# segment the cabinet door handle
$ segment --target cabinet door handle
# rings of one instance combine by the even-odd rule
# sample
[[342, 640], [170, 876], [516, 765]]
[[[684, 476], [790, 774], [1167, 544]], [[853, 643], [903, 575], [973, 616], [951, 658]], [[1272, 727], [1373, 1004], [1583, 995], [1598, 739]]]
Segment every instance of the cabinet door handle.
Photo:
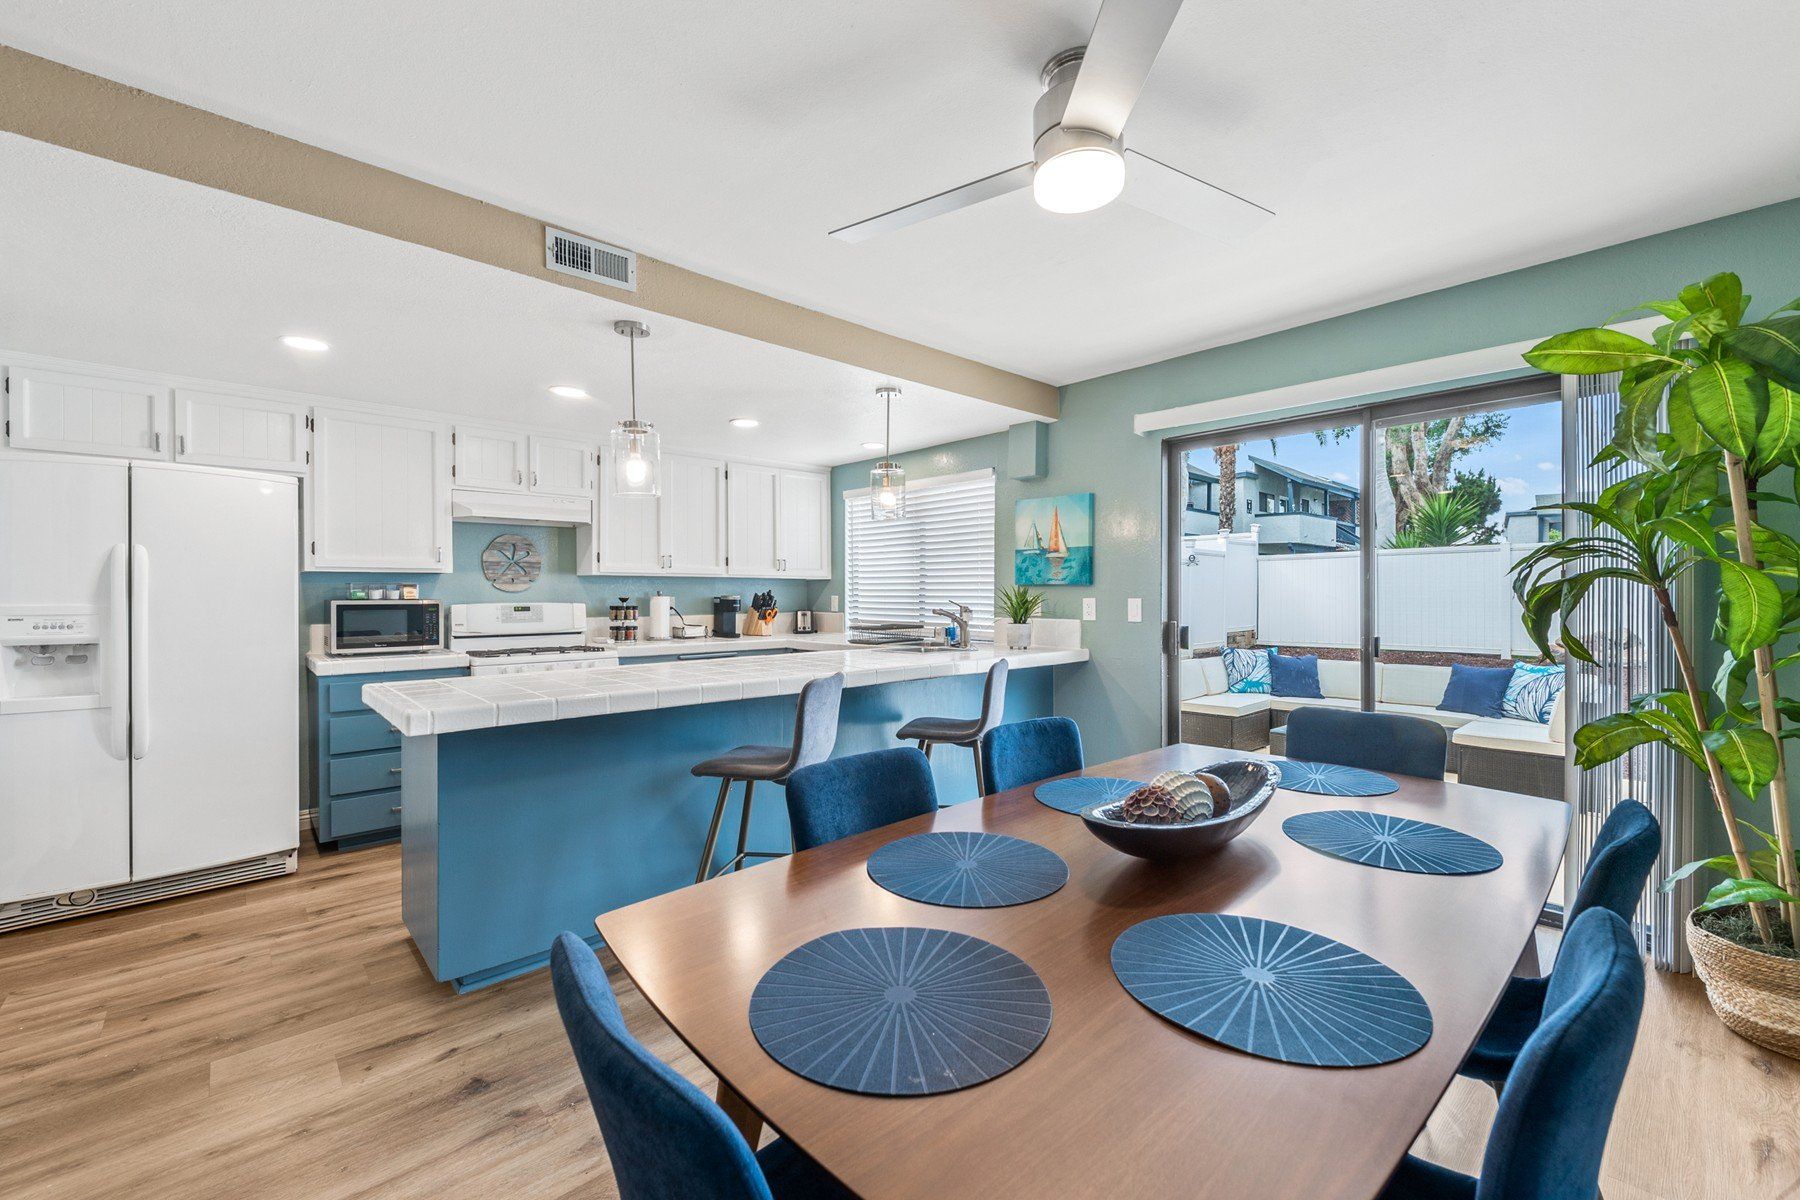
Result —
[[524, 481], [522, 469], [515, 469], [515, 480], [516, 484], [523, 485]]
[[402, 807], [397, 805], [390, 808], [390, 812], [396, 814], [401, 813]]
[[184, 434], [178, 436], [177, 440], [178, 446], [178, 457], [185, 457], [186, 453], [186, 439]]
[[397, 775], [401, 774], [403, 771], [403, 767], [391, 767], [388, 769], [390, 774]]
[[153, 451], [160, 452], [161, 447], [161, 435], [160, 431], [153, 431]]
[[535, 489], [539, 484], [539, 474], [534, 470], [531, 474], [531, 487]]

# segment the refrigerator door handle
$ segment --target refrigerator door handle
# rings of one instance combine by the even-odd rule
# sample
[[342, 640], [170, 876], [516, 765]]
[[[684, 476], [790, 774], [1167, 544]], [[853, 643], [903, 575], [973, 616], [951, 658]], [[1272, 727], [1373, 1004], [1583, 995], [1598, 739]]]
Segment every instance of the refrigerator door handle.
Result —
[[133, 759], [143, 759], [149, 751], [150, 733], [148, 692], [149, 688], [148, 651], [149, 604], [148, 600], [149, 564], [147, 549], [141, 545], [133, 545], [131, 555], [130, 586], [131, 595], [130, 694], [132, 715], [131, 726], [131, 754]]
[[125, 761], [130, 750], [129, 738], [131, 709], [129, 660], [127, 647], [129, 642], [129, 579], [130, 549], [124, 542], [113, 545], [109, 560], [109, 594], [110, 614], [108, 635], [111, 643], [103, 653], [107, 668], [107, 696], [109, 707], [109, 753], [117, 760]]

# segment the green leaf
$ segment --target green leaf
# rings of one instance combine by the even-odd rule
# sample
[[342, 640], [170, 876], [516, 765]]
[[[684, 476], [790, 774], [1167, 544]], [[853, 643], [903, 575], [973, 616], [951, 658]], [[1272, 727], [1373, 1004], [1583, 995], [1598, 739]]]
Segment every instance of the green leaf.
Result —
[[1800, 902], [1800, 898], [1792, 896], [1773, 884], [1754, 879], [1748, 880], [1731, 878], [1714, 887], [1698, 907], [1699, 911], [1710, 911], [1742, 904], [1775, 902], [1782, 903]]
[[1729, 452], [1745, 458], [1752, 453], [1768, 403], [1766, 391], [1753, 388], [1755, 373], [1748, 363], [1729, 358], [1707, 361], [1675, 383], [1675, 392], [1685, 392], [1700, 426], [1713, 441]]
[[1787, 535], [1758, 523], [1751, 526], [1752, 545], [1755, 555], [1761, 567], [1766, 573], [1788, 577], [1800, 576], [1800, 543]]
[[1670, 435], [1673, 439], [1680, 455], [1684, 457], [1700, 452], [1704, 446], [1704, 440], [1687, 387], [1682, 386], [1679, 378], [1668, 394], [1667, 405], [1667, 419]]
[[1628, 334], [1608, 328], [1589, 328], [1556, 335], [1540, 343], [1522, 356], [1530, 365], [1550, 373], [1576, 375], [1592, 375], [1624, 370], [1639, 363], [1666, 362], [1672, 367], [1681, 365], [1681, 360], [1659, 351], [1654, 345]]
[[1774, 739], [1760, 728], [1737, 728], [1708, 731], [1702, 735], [1702, 743], [1712, 752], [1728, 775], [1746, 794], [1754, 796], [1769, 783], [1780, 766], [1782, 757]]
[[[1780, 306], [1770, 314], [1773, 315], [1793, 310], [1800, 310], [1800, 296]], [[1647, 304], [1639, 307], [1641, 308], [1652, 307]]]
[[1588, 769], [1614, 760], [1637, 746], [1668, 741], [1665, 732], [1646, 722], [1636, 713], [1621, 713], [1598, 719], [1579, 728], [1574, 735], [1577, 767]]
[[1698, 315], [1715, 311], [1722, 318], [1723, 327], [1735, 326], [1742, 316], [1746, 303], [1740, 278], [1734, 273], [1722, 272], [1701, 283], [1683, 288], [1679, 294], [1680, 302], [1692, 313]]
[[1768, 575], [1730, 559], [1720, 559], [1719, 563], [1722, 598], [1720, 616], [1727, 648], [1740, 658], [1749, 657], [1754, 648], [1772, 644], [1780, 628], [1782, 598], [1779, 588]]
[[1727, 854], [1707, 859], [1694, 861], [1686, 864], [1668, 876], [1660, 885], [1660, 890], [1665, 893], [1671, 892], [1680, 881], [1703, 869], [1710, 869], [1736, 879], [1737, 863], [1731, 855]]
[[1777, 381], [1766, 380], [1767, 400], [1767, 413], [1755, 444], [1755, 462], [1760, 473], [1780, 465], [1794, 465], [1800, 452], [1800, 391], [1786, 387]]
[[[1673, 321], [1678, 321], [1688, 316], [1689, 312], [1679, 301], [1662, 299], [1647, 301], [1620, 311], [1608, 318], [1605, 324], [1610, 325], [1623, 318], [1645, 311], [1653, 311]], [[1800, 301], [1796, 301], [1796, 305], [1800, 307]]]
[[1709, 558], [1717, 557], [1717, 531], [1701, 512], [1689, 510], [1653, 519], [1648, 526], [1671, 540], [1687, 546]]
[[1736, 355], [1754, 365], [1763, 376], [1788, 388], [1800, 390], [1800, 312], [1768, 318], [1761, 322], [1740, 326], [1723, 334], [1724, 344]]
[[1658, 448], [1659, 418], [1663, 401], [1671, 383], [1677, 378], [1678, 371], [1671, 369], [1654, 373], [1629, 386], [1622, 396], [1612, 443], [1629, 459], [1654, 468], [1662, 467], [1663, 460]]

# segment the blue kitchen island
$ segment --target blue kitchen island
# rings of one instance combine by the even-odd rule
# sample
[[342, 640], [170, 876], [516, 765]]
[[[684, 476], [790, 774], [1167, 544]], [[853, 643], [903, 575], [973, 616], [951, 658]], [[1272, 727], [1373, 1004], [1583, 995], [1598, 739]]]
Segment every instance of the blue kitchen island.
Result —
[[[841, 671], [847, 675], [835, 755], [893, 747], [897, 728], [915, 716], [975, 714], [986, 670], [998, 656], [1010, 661], [1005, 719], [1012, 722], [1053, 712], [1053, 668], [1087, 661], [1084, 649], [997, 652], [979, 646], [970, 651], [929, 653], [867, 649], [626, 665], [596, 670], [404, 681], [369, 685], [362, 699], [401, 734], [403, 913], [408, 930], [434, 977], [467, 991], [543, 966], [553, 937], [564, 929], [590, 934], [597, 914], [693, 883], [718, 784], [689, 774], [693, 764], [742, 743], [789, 743], [797, 693], [808, 680]], [[791, 845], [782, 790], [766, 783], [757, 788], [751, 848], [786, 849]], [[933, 758], [940, 800], [948, 805], [977, 795], [971, 754], [949, 748]], [[736, 787], [720, 847], [735, 840]]]

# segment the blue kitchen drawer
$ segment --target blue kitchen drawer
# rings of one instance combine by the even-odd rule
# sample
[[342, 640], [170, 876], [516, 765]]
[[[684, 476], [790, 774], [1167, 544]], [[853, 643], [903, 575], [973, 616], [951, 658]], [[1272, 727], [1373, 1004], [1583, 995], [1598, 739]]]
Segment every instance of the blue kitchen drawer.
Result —
[[368, 682], [376, 682], [365, 675], [326, 683], [323, 688], [327, 701], [327, 711], [332, 714], [363, 712], [369, 711], [361, 697], [362, 689]]
[[329, 765], [329, 793], [334, 797], [355, 793], [399, 787], [400, 780], [401, 752], [393, 750], [352, 757], [333, 757]]
[[327, 736], [327, 752], [333, 757], [376, 750], [397, 748], [401, 741], [400, 734], [382, 717], [372, 712], [332, 716], [329, 720]]
[[401, 791], [397, 789], [329, 800], [329, 827], [334, 838], [354, 838], [376, 833], [398, 831], [400, 820]]

